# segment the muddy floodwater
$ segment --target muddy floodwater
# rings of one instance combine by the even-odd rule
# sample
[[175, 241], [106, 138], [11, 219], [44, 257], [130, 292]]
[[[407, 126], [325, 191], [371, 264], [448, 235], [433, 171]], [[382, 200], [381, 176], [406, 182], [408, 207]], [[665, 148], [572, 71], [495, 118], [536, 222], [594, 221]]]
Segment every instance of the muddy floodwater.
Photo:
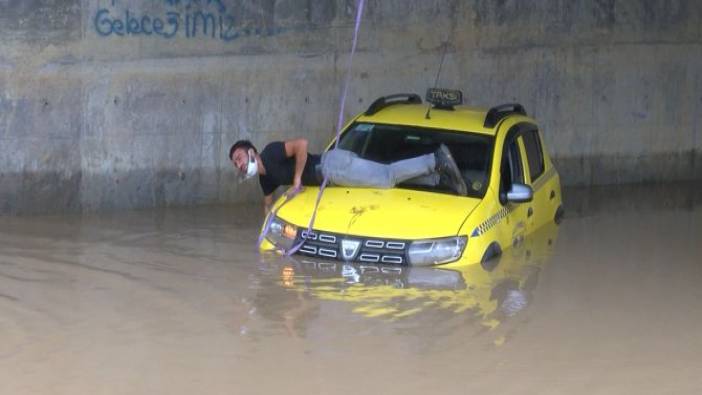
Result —
[[417, 268], [358, 265], [261, 256], [253, 249], [262, 217], [259, 206], [160, 210], [87, 216], [0, 218], [0, 394], [468, 394], [702, 394], [702, 184], [674, 185], [565, 190], [566, 218], [560, 226], [547, 227], [485, 267]]

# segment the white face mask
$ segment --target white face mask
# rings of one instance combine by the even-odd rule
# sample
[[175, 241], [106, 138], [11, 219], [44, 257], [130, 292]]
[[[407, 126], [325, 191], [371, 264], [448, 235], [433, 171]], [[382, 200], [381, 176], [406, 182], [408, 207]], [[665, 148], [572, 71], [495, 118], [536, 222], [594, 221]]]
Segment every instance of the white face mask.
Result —
[[257, 175], [258, 171], [257, 161], [255, 156], [253, 150], [249, 150], [248, 154], [247, 155], [249, 159], [248, 162], [245, 176], [243, 178], [248, 179]]

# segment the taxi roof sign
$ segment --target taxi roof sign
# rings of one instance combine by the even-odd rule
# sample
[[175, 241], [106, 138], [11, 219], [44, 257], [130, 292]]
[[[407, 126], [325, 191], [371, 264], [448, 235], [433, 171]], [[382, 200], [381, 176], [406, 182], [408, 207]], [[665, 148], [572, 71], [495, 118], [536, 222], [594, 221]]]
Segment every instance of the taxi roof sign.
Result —
[[446, 89], [438, 88], [429, 88], [426, 93], [426, 98], [427, 102], [432, 103], [435, 108], [444, 109], [453, 109], [453, 106], [460, 105], [463, 103], [463, 99], [462, 92], [459, 90]]

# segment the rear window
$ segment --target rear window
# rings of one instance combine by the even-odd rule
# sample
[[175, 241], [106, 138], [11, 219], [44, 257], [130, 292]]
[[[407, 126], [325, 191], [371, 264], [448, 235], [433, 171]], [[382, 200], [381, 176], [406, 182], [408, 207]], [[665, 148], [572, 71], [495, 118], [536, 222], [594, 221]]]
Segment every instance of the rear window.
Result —
[[[435, 152], [442, 143], [448, 147], [467, 185], [469, 197], [483, 197], [487, 188], [493, 142], [493, 137], [474, 133], [450, 131], [415, 127], [411, 126], [364, 123], [355, 123], [340, 137], [339, 148], [352, 151], [363, 158], [386, 164], [401, 160]], [[447, 188], [440, 185], [436, 186], [428, 185], [417, 178], [398, 185], [402, 188], [428, 190], [440, 192], [452, 192]]]

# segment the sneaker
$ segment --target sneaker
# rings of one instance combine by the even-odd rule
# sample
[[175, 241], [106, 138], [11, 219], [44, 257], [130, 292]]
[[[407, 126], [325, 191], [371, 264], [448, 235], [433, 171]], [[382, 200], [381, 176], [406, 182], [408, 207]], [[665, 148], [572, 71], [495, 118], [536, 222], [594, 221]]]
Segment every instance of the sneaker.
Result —
[[453, 158], [447, 146], [443, 142], [435, 152], [436, 165], [435, 169], [445, 183], [461, 196], [467, 195], [467, 186], [461, 175], [460, 171]]

